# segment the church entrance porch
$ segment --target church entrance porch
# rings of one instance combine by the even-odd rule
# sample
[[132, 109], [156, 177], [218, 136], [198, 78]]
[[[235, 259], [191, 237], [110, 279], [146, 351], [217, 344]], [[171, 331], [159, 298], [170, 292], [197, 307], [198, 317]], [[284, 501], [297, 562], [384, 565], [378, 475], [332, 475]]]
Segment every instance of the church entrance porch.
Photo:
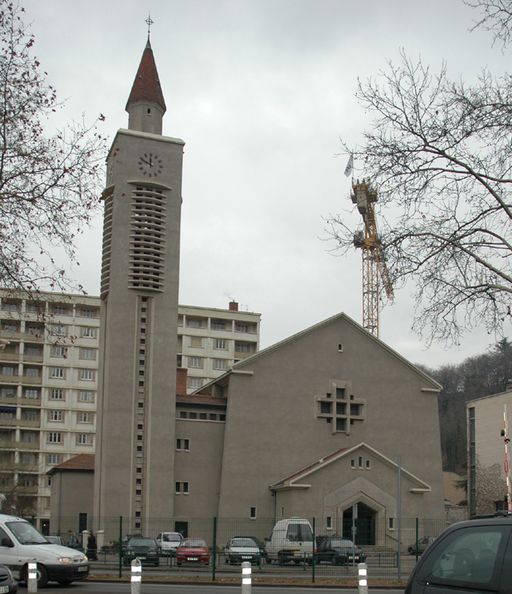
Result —
[[377, 512], [362, 502], [358, 502], [343, 511], [342, 526], [342, 534], [345, 539], [353, 540], [358, 546], [367, 545], [376, 545], [376, 520]]

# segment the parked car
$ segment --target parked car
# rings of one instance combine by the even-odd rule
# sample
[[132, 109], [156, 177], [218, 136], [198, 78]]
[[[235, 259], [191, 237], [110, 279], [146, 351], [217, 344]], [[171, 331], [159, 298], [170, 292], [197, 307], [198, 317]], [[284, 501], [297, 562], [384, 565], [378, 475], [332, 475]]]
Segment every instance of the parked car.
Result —
[[433, 592], [445, 594], [459, 594], [489, 592], [496, 594], [511, 594], [512, 587], [512, 514], [477, 519], [456, 523], [448, 528], [432, 542], [422, 555], [411, 574], [405, 590], [405, 594], [425, 594]]
[[14, 578], [9, 568], [4, 565], [0, 565], [0, 594], [16, 594], [18, 590], [18, 582]]
[[261, 540], [254, 536], [250, 535], [238, 535], [232, 538], [249, 538], [253, 540], [256, 544], [258, 547], [260, 551], [260, 557], [262, 561], [266, 558], [266, 554], [265, 545]]
[[430, 544], [434, 541], [435, 537], [430, 537], [426, 536], [418, 539], [417, 543], [413, 543], [408, 549], [409, 554], [422, 554]]
[[210, 551], [205, 541], [200, 538], [186, 538], [178, 547], [176, 551], [176, 560], [178, 567], [184, 563], [190, 563], [208, 565], [210, 561]]
[[149, 565], [158, 566], [159, 564], [159, 548], [156, 539], [144, 537], [131, 537], [126, 543], [123, 553], [123, 565], [128, 566], [130, 565], [133, 559], [138, 558], [143, 566]]
[[256, 564], [260, 564], [261, 560], [260, 548], [252, 538], [246, 537], [233, 537], [228, 542], [224, 550], [226, 562], [230, 564], [237, 564], [246, 561]]
[[317, 563], [326, 562], [336, 565], [341, 565], [362, 563], [366, 560], [366, 556], [362, 550], [351, 541], [340, 536], [332, 535], [334, 536], [320, 536], [316, 538], [316, 548], [315, 559]]
[[177, 547], [180, 545], [183, 540], [183, 536], [178, 532], [161, 532], [156, 539], [160, 549], [160, 554], [164, 556], [175, 556]]

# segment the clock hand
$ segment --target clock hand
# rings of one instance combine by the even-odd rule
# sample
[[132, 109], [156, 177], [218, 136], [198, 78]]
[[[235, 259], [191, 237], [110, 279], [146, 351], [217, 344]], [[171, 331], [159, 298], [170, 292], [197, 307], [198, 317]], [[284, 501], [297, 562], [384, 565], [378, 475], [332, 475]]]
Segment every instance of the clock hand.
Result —
[[151, 167], [152, 167], [152, 163], [146, 159], [141, 157], [140, 160], [142, 162]]

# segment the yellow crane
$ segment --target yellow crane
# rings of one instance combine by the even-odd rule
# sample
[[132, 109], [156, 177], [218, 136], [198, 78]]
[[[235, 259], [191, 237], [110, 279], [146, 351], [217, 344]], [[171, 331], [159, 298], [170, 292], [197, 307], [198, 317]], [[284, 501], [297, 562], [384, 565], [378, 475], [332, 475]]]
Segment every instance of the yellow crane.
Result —
[[374, 205], [378, 199], [377, 192], [366, 182], [357, 180], [352, 186], [351, 198], [362, 217], [364, 225], [364, 231], [355, 232], [353, 240], [354, 246], [362, 249], [362, 290], [363, 312], [363, 327], [374, 336], [379, 336], [379, 321], [381, 280], [388, 299], [393, 299], [393, 288], [385, 260], [381, 242], [378, 235]]

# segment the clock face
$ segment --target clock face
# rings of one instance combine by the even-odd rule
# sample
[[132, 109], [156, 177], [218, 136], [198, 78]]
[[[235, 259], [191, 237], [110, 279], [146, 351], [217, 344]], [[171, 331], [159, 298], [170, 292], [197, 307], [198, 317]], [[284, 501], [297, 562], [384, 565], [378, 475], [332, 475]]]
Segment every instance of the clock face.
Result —
[[155, 177], [162, 173], [163, 169], [163, 162], [161, 158], [156, 154], [151, 152], [145, 152], [140, 155], [137, 162], [139, 170], [143, 175], [149, 178], [151, 177]]

